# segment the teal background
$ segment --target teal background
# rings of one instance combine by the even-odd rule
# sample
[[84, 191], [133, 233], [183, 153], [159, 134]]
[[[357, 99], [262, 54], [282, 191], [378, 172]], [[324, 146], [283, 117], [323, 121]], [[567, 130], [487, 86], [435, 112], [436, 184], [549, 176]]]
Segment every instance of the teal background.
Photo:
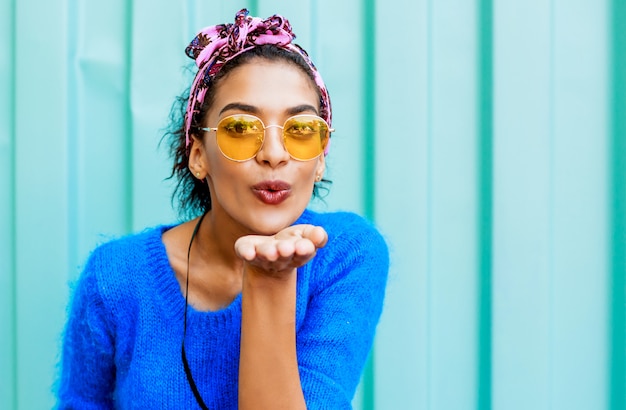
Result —
[[0, 393], [1, 409], [42, 409], [54, 406], [53, 385], [69, 289], [91, 249], [108, 238], [177, 219], [170, 206], [167, 157], [158, 144], [172, 101], [190, 80], [184, 48], [200, 27], [231, 20], [238, 9], [246, 6], [263, 18], [277, 12], [289, 18], [301, 44], [309, 51], [326, 81], [333, 100], [335, 129], [327, 170], [334, 183], [325, 204], [316, 202], [317, 209], [350, 209], [375, 220], [390, 243], [392, 263], [387, 298], [372, 357], [354, 404], [356, 409], [590, 409], [626, 410], [626, 0], [334, 0], [182, 1], [116, 0], [93, 2], [74, 0], [0, 0]]

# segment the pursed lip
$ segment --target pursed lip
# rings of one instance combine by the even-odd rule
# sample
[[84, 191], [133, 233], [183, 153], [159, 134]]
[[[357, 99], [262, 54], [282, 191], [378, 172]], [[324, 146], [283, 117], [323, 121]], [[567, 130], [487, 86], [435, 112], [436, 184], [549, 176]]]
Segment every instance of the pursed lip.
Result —
[[287, 199], [291, 193], [291, 185], [283, 181], [278, 180], [274, 181], [264, 181], [252, 186], [252, 190], [255, 196], [262, 202], [269, 205], [278, 205]]

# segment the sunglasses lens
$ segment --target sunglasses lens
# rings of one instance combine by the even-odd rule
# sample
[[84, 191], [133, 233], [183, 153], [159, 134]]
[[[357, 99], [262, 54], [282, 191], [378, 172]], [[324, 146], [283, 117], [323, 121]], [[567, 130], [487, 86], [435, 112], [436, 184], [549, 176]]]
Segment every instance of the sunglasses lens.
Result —
[[217, 132], [217, 142], [218, 146], [224, 155], [233, 160], [240, 161], [244, 161], [254, 157], [262, 145], [264, 134], [263, 125], [259, 119], [255, 117], [247, 115], [235, 115], [226, 117], [219, 122]]
[[292, 117], [285, 123], [283, 132], [285, 148], [295, 160], [309, 160], [318, 157], [325, 149], [329, 137], [328, 126], [324, 120], [319, 117], [311, 115], [301, 115]]

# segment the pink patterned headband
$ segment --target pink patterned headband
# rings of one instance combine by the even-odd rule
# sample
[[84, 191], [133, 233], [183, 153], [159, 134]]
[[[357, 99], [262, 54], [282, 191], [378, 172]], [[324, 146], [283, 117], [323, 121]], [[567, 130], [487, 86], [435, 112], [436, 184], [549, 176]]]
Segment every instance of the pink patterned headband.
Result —
[[193, 116], [200, 111], [212, 79], [220, 70], [224, 64], [238, 55], [260, 45], [271, 44], [296, 53], [300, 54], [311, 69], [316, 84], [320, 92], [320, 115], [330, 126], [332, 117], [329, 95], [321, 77], [305, 50], [291, 41], [296, 37], [288, 20], [279, 15], [275, 15], [264, 20], [257, 17], [250, 17], [247, 9], [242, 9], [235, 15], [235, 24], [223, 24], [207, 27], [201, 30], [188, 46], [185, 51], [188, 56], [195, 60], [198, 70], [191, 87], [185, 117], [185, 130], [186, 144], [188, 151], [192, 141], [190, 134]]

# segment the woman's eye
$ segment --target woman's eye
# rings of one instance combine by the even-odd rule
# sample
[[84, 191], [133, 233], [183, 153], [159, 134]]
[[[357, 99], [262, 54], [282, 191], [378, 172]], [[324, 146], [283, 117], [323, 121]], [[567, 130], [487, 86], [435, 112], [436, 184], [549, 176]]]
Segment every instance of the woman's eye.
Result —
[[317, 132], [316, 131], [312, 124], [304, 123], [298, 123], [290, 126], [287, 131], [288, 133], [297, 134], [305, 134]]
[[255, 132], [257, 128], [254, 124], [247, 122], [241, 121], [237, 121], [229, 124], [225, 126], [226, 131], [234, 133], [242, 134], [245, 133]]

